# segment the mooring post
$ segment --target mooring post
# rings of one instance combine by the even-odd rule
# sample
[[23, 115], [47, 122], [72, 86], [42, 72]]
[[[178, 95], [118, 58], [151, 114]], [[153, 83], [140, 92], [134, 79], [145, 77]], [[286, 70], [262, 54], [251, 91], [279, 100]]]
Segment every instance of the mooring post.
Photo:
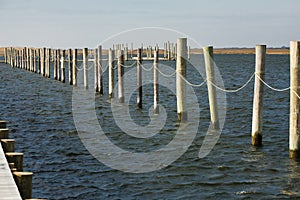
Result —
[[35, 68], [37, 68], [36, 61], [37, 56], [36, 55], [36, 49], [33, 49], [33, 69], [34, 73], [37, 73], [37, 69]]
[[98, 79], [99, 81], [98, 76], [99, 76], [98, 69], [99, 69], [98, 66], [99, 62], [98, 61], [98, 48], [95, 48], [94, 51], [94, 88], [97, 93], [98, 91]]
[[61, 61], [60, 59], [61, 63], [61, 82], [64, 83], [65, 83], [65, 64], [64, 66], [65, 58], [65, 50], [61, 50]]
[[184, 79], [186, 79], [186, 69], [187, 49], [187, 38], [178, 38], [177, 42], [178, 46], [177, 52], [176, 67], [176, 86], [177, 106], [178, 120], [182, 122], [186, 122], [187, 120], [186, 101], [186, 84]]
[[13, 139], [1, 139], [1, 144], [3, 149], [5, 153], [10, 152], [14, 152], [15, 148], [14, 143], [15, 145], [15, 140]]
[[300, 102], [300, 98], [299, 100], [300, 92], [300, 54], [300, 41], [291, 41], [290, 44], [290, 121], [289, 140], [290, 158], [295, 159], [299, 159], [300, 157]]
[[[142, 66], [141, 68], [142, 62], [142, 49], [139, 48], [137, 52], [137, 104], [138, 108], [142, 108]], [[147, 49], [147, 53], [148, 55], [148, 51]]]
[[32, 197], [32, 179], [33, 173], [31, 172], [13, 172], [13, 176], [19, 191], [22, 198], [23, 199], [31, 199]]
[[7, 159], [7, 161], [10, 163], [14, 163], [15, 165], [15, 169], [16, 167], [17, 171], [23, 171], [23, 153], [15, 152], [9, 152], [5, 153], [5, 155]]
[[45, 48], [42, 48], [41, 51], [41, 72], [42, 76], [45, 76]]
[[124, 57], [123, 50], [118, 50], [118, 95], [119, 103], [124, 103], [125, 98], [124, 97], [124, 83], [123, 79], [124, 71]]
[[215, 84], [214, 65], [214, 61], [213, 48], [212, 46], [208, 46], [203, 48], [203, 52], [205, 61], [206, 71], [206, 77], [207, 81], [208, 95], [210, 108], [211, 128], [218, 131], [219, 127], [218, 109], [217, 102], [217, 98], [216, 89], [213, 84]]
[[88, 48], [83, 48], [83, 60], [84, 76], [84, 88], [87, 89], [88, 89]]
[[154, 114], [159, 114], [159, 109], [158, 105], [159, 99], [159, 87], [158, 80], [159, 82], [158, 77], [158, 65], [159, 55], [159, 51], [158, 47], [156, 47], [154, 53]]
[[33, 63], [32, 56], [32, 50], [30, 47], [29, 51], [29, 55], [30, 61], [29, 60], [30, 66], [29, 64], [30, 67], [29, 68], [32, 73], [33, 69], [32, 71], [33, 67]]
[[100, 44], [98, 47], [98, 52], [97, 50], [98, 55], [97, 57], [98, 65], [97, 63], [98, 69], [98, 82], [97, 80], [98, 84], [98, 91], [102, 96], [103, 94], [103, 78], [102, 63], [102, 47]]
[[60, 49], [58, 49], [57, 48], [56, 53], [57, 59], [56, 57], [57, 65], [57, 80], [60, 81], [61, 81], [61, 69], [60, 64], [61, 66], [60, 61], [61, 63], [60, 58]]
[[26, 48], [26, 60], [27, 64], [26, 62], [27, 69], [26, 67], [27, 71], [30, 71], [30, 59], [29, 52], [30, 48]]
[[7, 64], [7, 48], [4, 48], [4, 63]]
[[111, 49], [109, 49], [108, 59], [109, 71], [109, 98], [113, 98], [114, 96], [113, 92], [114, 88], [114, 51]]
[[255, 78], [254, 93], [253, 105], [252, 126], [252, 145], [257, 146], [262, 146], [262, 131], [263, 99], [263, 95], [264, 85], [260, 79], [264, 80], [265, 70], [266, 45], [257, 45], [256, 48], [256, 59], [255, 74], [256, 74]]
[[56, 55], [57, 51], [55, 49], [53, 52], [53, 77], [56, 81], [57, 79], [57, 53]]
[[72, 55], [73, 60], [72, 64], [73, 72], [73, 76], [72, 81], [73, 79], [73, 85], [76, 86], [77, 84], [77, 49], [73, 49], [73, 57]]
[[0, 140], [3, 139], [8, 139], [9, 137], [9, 130], [6, 128], [1, 128], [0, 131]]
[[68, 49], [68, 70], [69, 74], [68, 72], [69, 78], [69, 84], [72, 85], [73, 81], [72, 82], [73, 75], [72, 60], [72, 50], [70, 49]]
[[51, 49], [49, 48], [47, 48], [47, 58], [48, 56], [47, 65], [47, 78], [50, 78], [50, 72], [51, 58]]

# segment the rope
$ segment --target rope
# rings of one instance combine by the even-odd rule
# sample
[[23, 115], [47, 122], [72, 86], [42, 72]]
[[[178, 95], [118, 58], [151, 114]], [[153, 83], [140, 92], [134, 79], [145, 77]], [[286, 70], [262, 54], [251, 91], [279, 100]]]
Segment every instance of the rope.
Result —
[[212, 82], [208, 80], [206, 81], [210, 83], [214, 86], [214, 87], [224, 92], [230, 93], [234, 93], [239, 91], [246, 87], [251, 81], [255, 75], [255, 73], [253, 73], [246, 83], [240, 87], [236, 89], [224, 89], [218, 86]]
[[132, 64], [128, 66], [124, 65], [121, 64], [122, 67], [126, 68], [130, 68], [136, 65], [136, 62], [133, 62]]
[[146, 67], [140, 63], [140, 65], [142, 68], [144, 70], [148, 72], [150, 72], [154, 67], [154, 65], [152, 65], [148, 70]]
[[292, 91], [300, 100], [300, 97], [297, 93], [296, 91], [292, 90]]
[[273, 87], [268, 84], [262, 79], [261, 78], [257, 73], [255, 73], [256, 77], [265, 85], [272, 90], [279, 92], [281, 92], [286, 91], [290, 89], [290, 87], [285, 88], [281, 89], [278, 89]]
[[176, 71], [174, 71], [174, 73], [167, 75], [169, 74], [164, 74], [163, 72], [158, 69], [160, 68], [156, 68], [159, 73], [165, 77], [173, 77], [176, 73]]

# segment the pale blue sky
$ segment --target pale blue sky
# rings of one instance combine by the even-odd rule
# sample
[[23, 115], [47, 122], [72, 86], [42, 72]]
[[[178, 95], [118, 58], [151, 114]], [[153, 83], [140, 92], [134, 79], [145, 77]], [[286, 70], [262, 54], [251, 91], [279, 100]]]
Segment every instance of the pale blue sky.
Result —
[[[43, 46], [59, 48], [82, 47], [94, 47], [110, 36], [126, 30], [145, 27], [160, 27], [179, 31], [193, 38], [201, 45], [211, 45], [218, 47], [246, 46], [251, 47], [257, 44], [266, 44], [270, 46], [288, 46], [290, 40], [300, 39], [300, 11], [300, 0], [253, 0], [249, 1], [241, 0], [164, 0], [92, 0], [0, 0], [0, 20], [1, 24], [0, 35], [0, 46], [32, 46], [39, 47]], [[174, 42], [177, 36], [167, 31], [152, 31], [147, 34], [132, 31], [126, 42], [140, 44], [142, 40], [149, 44], [161, 43], [167, 39]]]

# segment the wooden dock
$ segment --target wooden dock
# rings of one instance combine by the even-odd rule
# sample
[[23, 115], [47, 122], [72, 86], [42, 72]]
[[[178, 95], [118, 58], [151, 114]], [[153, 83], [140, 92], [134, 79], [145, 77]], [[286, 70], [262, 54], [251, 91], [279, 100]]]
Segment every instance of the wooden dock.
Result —
[[15, 182], [8, 163], [6, 159], [2, 146], [0, 142], [0, 199], [3, 200], [20, 200], [22, 199], [20, 195], [19, 191]]

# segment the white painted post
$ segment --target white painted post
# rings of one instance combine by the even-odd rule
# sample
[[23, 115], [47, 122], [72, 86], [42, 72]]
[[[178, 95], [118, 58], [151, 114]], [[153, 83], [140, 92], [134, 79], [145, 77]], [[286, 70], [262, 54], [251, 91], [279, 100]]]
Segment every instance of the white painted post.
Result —
[[177, 52], [176, 67], [176, 86], [177, 106], [178, 120], [182, 122], [186, 122], [187, 120], [186, 101], [186, 84], [184, 79], [186, 79], [186, 69], [187, 49], [187, 38], [178, 38], [177, 42], [178, 46]]
[[83, 48], [83, 60], [84, 76], [84, 88], [87, 89], [88, 89], [88, 48]]
[[125, 100], [124, 95], [124, 83], [123, 79], [124, 71], [124, 57], [123, 50], [119, 50], [118, 53], [118, 95], [119, 103], [124, 103]]
[[99, 81], [98, 76], [99, 76], [98, 69], [99, 69], [98, 66], [99, 62], [98, 61], [98, 48], [95, 48], [94, 51], [94, 87], [96, 92], [98, 92], [98, 79]]
[[300, 96], [300, 45], [300, 41], [291, 41], [290, 44], [290, 119], [289, 136], [289, 140], [290, 158], [295, 159], [299, 159], [300, 157], [300, 103], [300, 99], [296, 96]]
[[113, 98], [114, 96], [113, 92], [114, 88], [114, 51], [111, 49], [109, 49], [108, 61], [109, 69], [109, 98]]
[[252, 145], [257, 146], [262, 146], [262, 134], [263, 104], [263, 95], [264, 85], [260, 80], [260, 79], [264, 80], [265, 70], [266, 45], [257, 45], [256, 48], [256, 62], [255, 73], [256, 73], [254, 89], [253, 109], [252, 122]]
[[61, 66], [60, 61], [61, 63], [60, 58], [60, 53], [61, 55], [60, 51], [62, 50], [58, 49], [57, 48], [56, 53], [57, 59], [56, 57], [57, 65], [57, 80], [60, 81], [61, 81]]
[[219, 122], [218, 113], [217, 100], [216, 89], [213, 85], [212, 83], [215, 83], [214, 66], [214, 62], [213, 47], [211, 46], [207, 46], [209, 47], [204, 47], [203, 50], [206, 68], [206, 77], [207, 81], [208, 93], [210, 109], [210, 114], [212, 129], [217, 130], [219, 129]]

